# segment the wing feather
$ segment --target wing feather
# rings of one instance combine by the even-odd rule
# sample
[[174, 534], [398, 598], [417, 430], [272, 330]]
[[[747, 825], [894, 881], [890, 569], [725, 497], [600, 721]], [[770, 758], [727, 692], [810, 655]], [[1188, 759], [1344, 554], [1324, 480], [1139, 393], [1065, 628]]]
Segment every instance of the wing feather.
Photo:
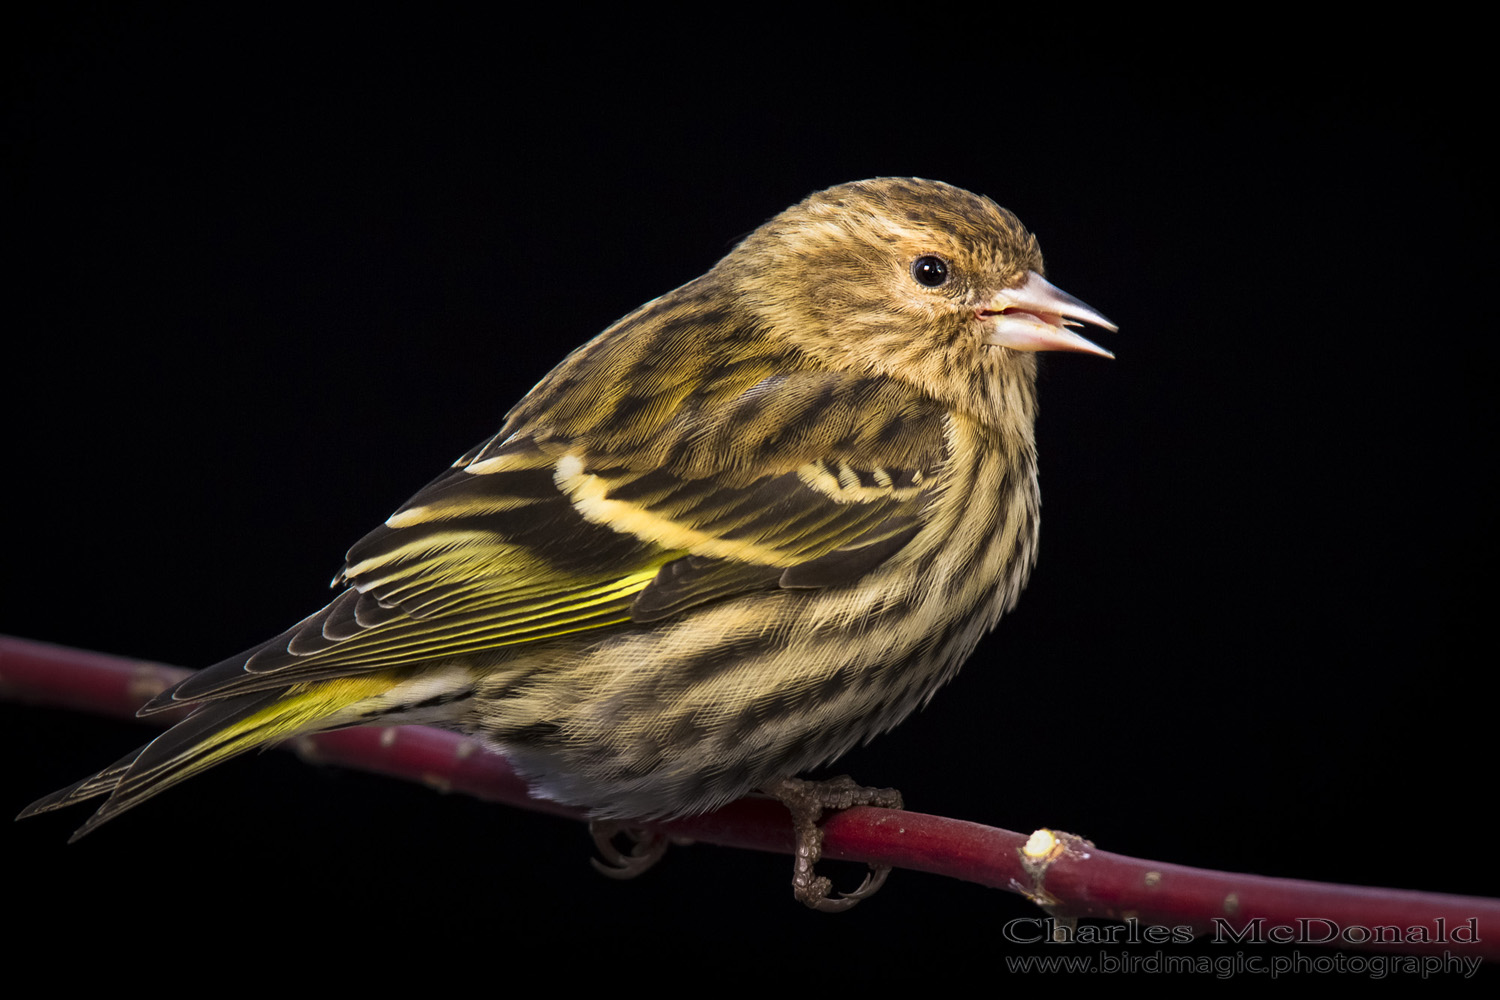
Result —
[[262, 646], [200, 672], [143, 708], [151, 712], [185, 701], [222, 698], [355, 673], [409, 665], [625, 623], [659, 621], [699, 604], [758, 589], [833, 586], [856, 579], [895, 555], [920, 529], [945, 452], [945, 416], [940, 408], [893, 381], [817, 370], [766, 375], [740, 365], [738, 377], [756, 380], [732, 394], [717, 384], [701, 396], [713, 403], [687, 408], [652, 447], [617, 451], [600, 435], [575, 435], [540, 414], [469, 453], [352, 548], [335, 584], [348, 587], [326, 607]]

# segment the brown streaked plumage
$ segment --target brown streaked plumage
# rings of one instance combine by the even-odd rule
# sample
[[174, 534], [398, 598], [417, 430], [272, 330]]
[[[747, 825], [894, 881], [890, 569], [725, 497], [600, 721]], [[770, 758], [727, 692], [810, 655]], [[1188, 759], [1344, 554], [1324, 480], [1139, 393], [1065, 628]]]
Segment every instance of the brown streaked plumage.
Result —
[[589, 808], [601, 821], [701, 812], [821, 764], [900, 722], [953, 676], [982, 634], [1016, 601], [1035, 558], [1039, 506], [1034, 439], [1036, 350], [1103, 351], [1065, 328], [1105, 319], [1044, 282], [1038, 243], [1012, 215], [985, 198], [933, 181], [886, 178], [838, 186], [813, 195], [758, 228], [707, 274], [635, 310], [570, 355], [513, 408], [500, 432], [457, 462], [351, 549], [331, 604], [265, 644], [207, 669], [154, 699], [142, 712], [191, 703], [195, 714], [111, 768], [33, 804], [24, 815], [109, 795], [78, 835], [195, 773], [247, 749], [305, 733], [367, 723], [426, 722], [478, 734], [507, 755], [540, 795]]

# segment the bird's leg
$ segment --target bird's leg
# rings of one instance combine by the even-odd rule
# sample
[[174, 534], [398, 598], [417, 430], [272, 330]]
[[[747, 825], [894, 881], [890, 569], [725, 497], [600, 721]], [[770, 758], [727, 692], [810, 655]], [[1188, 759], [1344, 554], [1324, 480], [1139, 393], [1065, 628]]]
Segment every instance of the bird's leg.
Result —
[[[652, 867], [664, 854], [669, 844], [668, 839], [656, 831], [619, 821], [594, 820], [589, 823], [590, 833], [602, 858], [589, 859], [596, 870], [607, 877], [624, 880], [636, 877]], [[615, 837], [623, 835], [630, 843], [629, 853], [622, 853], [615, 843]]]
[[816, 875], [814, 869], [822, 854], [823, 831], [817, 824], [827, 810], [841, 810], [860, 805], [899, 809], [904, 806], [900, 791], [860, 786], [846, 775], [823, 781], [786, 778], [760, 789], [763, 793], [782, 802], [792, 814], [795, 836], [794, 874], [792, 883], [795, 897], [809, 907], [827, 912], [843, 911], [874, 894], [884, 883], [892, 868], [886, 865], [872, 865], [862, 885], [855, 892], [833, 897], [830, 879]]

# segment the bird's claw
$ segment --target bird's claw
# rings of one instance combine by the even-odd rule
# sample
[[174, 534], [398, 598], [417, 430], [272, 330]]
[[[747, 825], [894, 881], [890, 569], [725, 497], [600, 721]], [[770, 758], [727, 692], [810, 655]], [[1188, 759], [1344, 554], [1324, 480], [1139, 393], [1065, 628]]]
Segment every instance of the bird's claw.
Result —
[[871, 865], [859, 889], [833, 897], [831, 881], [825, 877], [815, 877], [808, 886], [799, 886], [794, 878], [794, 897], [811, 908], [824, 912], [840, 912], [850, 909], [859, 902], [875, 894], [884, 884], [892, 868], [886, 865]]
[[[670, 843], [665, 836], [653, 830], [615, 821], [596, 820], [589, 823], [590, 834], [601, 857], [589, 859], [595, 870], [608, 877], [621, 880], [634, 878], [652, 867], [664, 854]], [[631, 843], [628, 852], [623, 852], [614, 844], [617, 836], [623, 836]]]
[[817, 824], [824, 812], [864, 805], [898, 809], [903, 807], [902, 795], [897, 790], [862, 787], [846, 775], [820, 782], [787, 778], [761, 790], [783, 803], [792, 814], [796, 840], [793, 885], [795, 898], [809, 907], [825, 912], [840, 912], [848, 909], [877, 892], [884, 884], [891, 870], [891, 866], [871, 864], [862, 885], [853, 892], [835, 896], [830, 879], [815, 874], [815, 865], [821, 859], [823, 831]]

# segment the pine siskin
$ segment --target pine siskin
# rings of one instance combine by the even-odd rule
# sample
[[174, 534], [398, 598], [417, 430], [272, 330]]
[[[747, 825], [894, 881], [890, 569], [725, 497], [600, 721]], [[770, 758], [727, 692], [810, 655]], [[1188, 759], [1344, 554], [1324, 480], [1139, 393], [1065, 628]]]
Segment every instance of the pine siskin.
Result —
[[[1083, 321], [1114, 329], [1101, 315], [1044, 281], [1037, 240], [993, 201], [935, 181], [886, 178], [841, 185], [810, 196], [757, 229], [705, 275], [633, 311], [565, 359], [511, 410], [500, 433], [463, 457], [350, 550], [331, 604], [265, 644], [206, 669], [151, 700], [141, 714], [191, 704], [191, 716], [113, 766], [31, 805], [22, 816], [109, 795], [74, 838], [192, 775], [247, 750], [308, 733], [365, 724], [428, 723], [476, 734], [508, 757], [540, 796], [585, 807], [600, 821], [700, 813], [759, 789], [798, 806], [807, 789], [787, 780], [898, 724], [954, 675], [980, 638], [1017, 599], [1035, 559], [1039, 505], [1034, 438], [1036, 350], [1107, 352], [1067, 329]], [[825, 906], [827, 881], [812, 879], [815, 841], [796, 872], [799, 898]], [[817, 807], [865, 801], [843, 786], [798, 817], [799, 836], [816, 838]]]

